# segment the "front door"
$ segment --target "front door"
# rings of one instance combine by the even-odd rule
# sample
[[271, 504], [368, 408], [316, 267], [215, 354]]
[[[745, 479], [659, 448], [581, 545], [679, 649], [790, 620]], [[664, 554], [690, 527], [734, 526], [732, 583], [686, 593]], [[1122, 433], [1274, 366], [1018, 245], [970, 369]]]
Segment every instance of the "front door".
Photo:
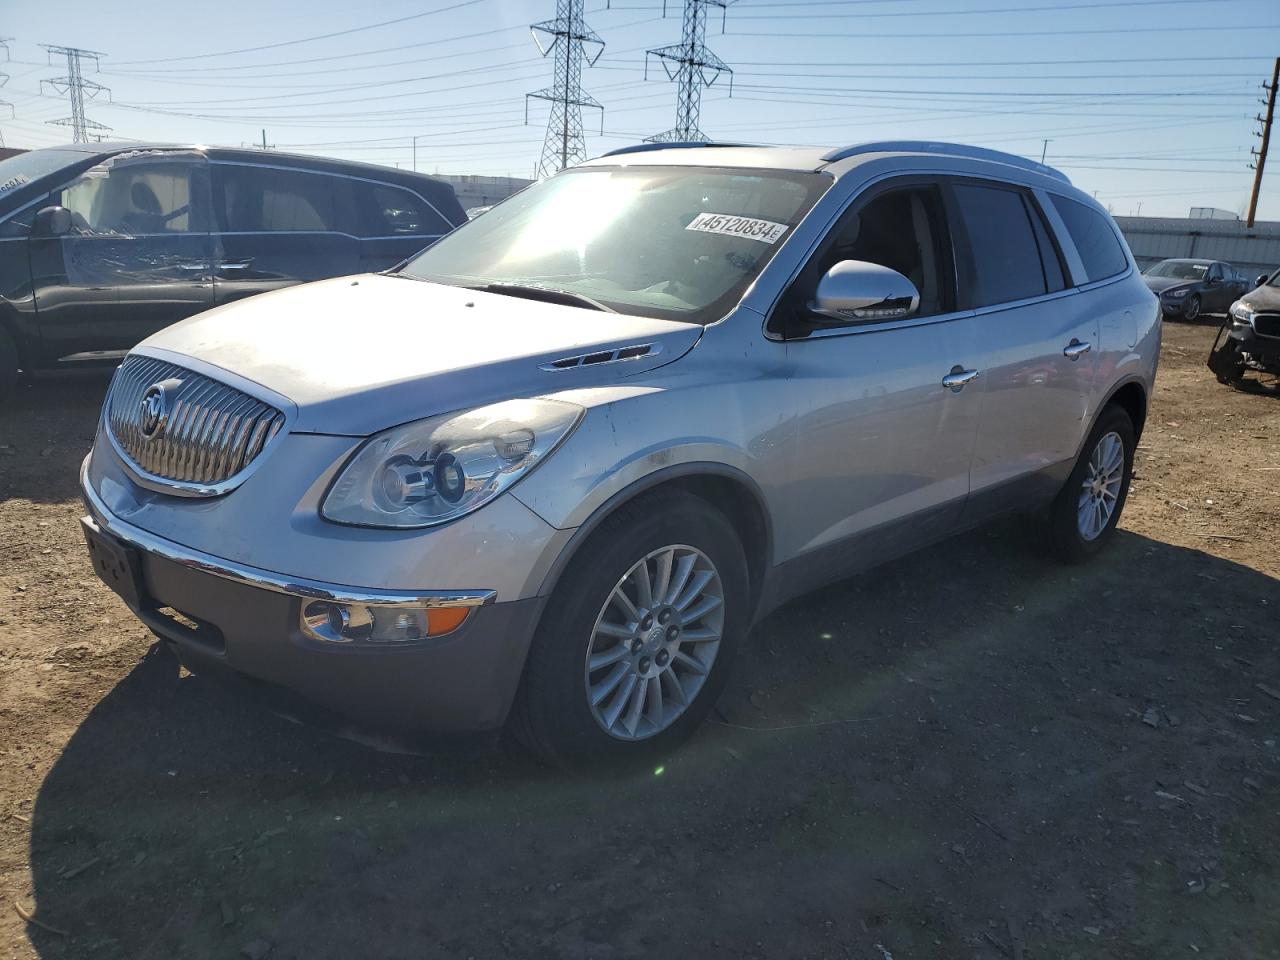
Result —
[[83, 359], [125, 351], [156, 331], [213, 305], [208, 219], [207, 166], [202, 156], [191, 152], [140, 151], [108, 158], [51, 195], [47, 203], [65, 207], [71, 212], [72, 230], [61, 236], [31, 236], [29, 250], [34, 297], [46, 361]]
[[825, 580], [946, 535], [958, 523], [969, 488], [969, 466], [984, 386], [966, 324], [968, 314], [956, 310], [951, 247], [941, 193], [935, 184], [903, 182], [863, 195], [841, 219], [788, 294], [781, 309], [802, 312], [821, 275], [838, 261], [860, 259], [889, 267], [910, 278], [922, 296], [918, 312], [906, 319], [806, 328], [800, 320], [786, 346], [798, 419], [786, 520], [777, 526], [779, 545], [790, 557], [807, 555], [830, 568]]

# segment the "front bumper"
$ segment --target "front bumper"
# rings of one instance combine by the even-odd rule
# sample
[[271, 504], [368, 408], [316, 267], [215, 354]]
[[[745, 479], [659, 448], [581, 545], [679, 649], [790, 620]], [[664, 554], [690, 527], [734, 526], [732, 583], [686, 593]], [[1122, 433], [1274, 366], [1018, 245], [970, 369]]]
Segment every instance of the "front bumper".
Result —
[[[88, 512], [86, 525], [133, 550], [138, 562], [138, 600], [133, 612], [194, 672], [250, 681], [269, 700], [285, 706], [294, 701], [313, 708], [316, 716], [334, 713], [367, 730], [399, 736], [493, 733], [501, 729], [514, 697], [542, 602], [538, 597], [497, 604], [491, 590], [405, 591], [356, 588], [282, 576], [207, 555], [151, 534], [111, 514], [82, 473], [80, 487]], [[428, 603], [472, 606], [470, 618], [452, 634], [410, 644], [368, 646], [328, 643], [304, 634], [299, 623], [302, 604], [316, 598], [351, 603]]]

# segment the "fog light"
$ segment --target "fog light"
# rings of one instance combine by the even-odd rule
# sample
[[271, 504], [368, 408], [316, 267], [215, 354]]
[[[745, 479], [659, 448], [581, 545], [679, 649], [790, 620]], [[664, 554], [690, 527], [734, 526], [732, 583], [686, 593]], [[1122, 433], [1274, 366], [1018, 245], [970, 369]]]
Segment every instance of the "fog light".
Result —
[[470, 607], [386, 606], [369, 606], [322, 601], [312, 601], [304, 605], [301, 614], [301, 630], [310, 637], [332, 643], [405, 643], [443, 635], [454, 631], [464, 623], [470, 614]]

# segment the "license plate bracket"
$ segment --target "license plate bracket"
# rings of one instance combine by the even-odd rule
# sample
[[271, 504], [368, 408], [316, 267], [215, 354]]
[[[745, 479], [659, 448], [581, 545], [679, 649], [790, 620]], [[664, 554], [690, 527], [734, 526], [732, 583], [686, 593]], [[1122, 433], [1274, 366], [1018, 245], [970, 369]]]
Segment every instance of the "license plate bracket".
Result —
[[143, 608], [144, 587], [143, 583], [141, 557], [136, 549], [115, 539], [101, 530], [87, 518], [81, 518], [81, 524], [94, 572], [135, 611]]

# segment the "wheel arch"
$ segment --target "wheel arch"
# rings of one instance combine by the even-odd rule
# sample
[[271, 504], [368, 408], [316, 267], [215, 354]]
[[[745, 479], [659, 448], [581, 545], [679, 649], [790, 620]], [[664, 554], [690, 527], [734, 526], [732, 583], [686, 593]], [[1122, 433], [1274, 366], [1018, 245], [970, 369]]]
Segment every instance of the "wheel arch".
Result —
[[1148, 408], [1148, 398], [1145, 384], [1137, 377], [1126, 380], [1115, 386], [1100, 405], [1094, 418], [1094, 422], [1109, 405], [1118, 405], [1127, 412], [1134, 426], [1135, 439], [1141, 439]]
[[715, 462], [688, 462], [663, 468], [634, 481], [601, 504], [578, 528], [547, 571], [537, 592], [539, 596], [550, 596], [572, 559], [604, 520], [640, 497], [658, 489], [680, 489], [699, 497], [726, 516], [738, 534], [747, 560], [753, 614], [760, 600], [773, 553], [772, 522], [763, 493], [751, 477], [735, 467]]

